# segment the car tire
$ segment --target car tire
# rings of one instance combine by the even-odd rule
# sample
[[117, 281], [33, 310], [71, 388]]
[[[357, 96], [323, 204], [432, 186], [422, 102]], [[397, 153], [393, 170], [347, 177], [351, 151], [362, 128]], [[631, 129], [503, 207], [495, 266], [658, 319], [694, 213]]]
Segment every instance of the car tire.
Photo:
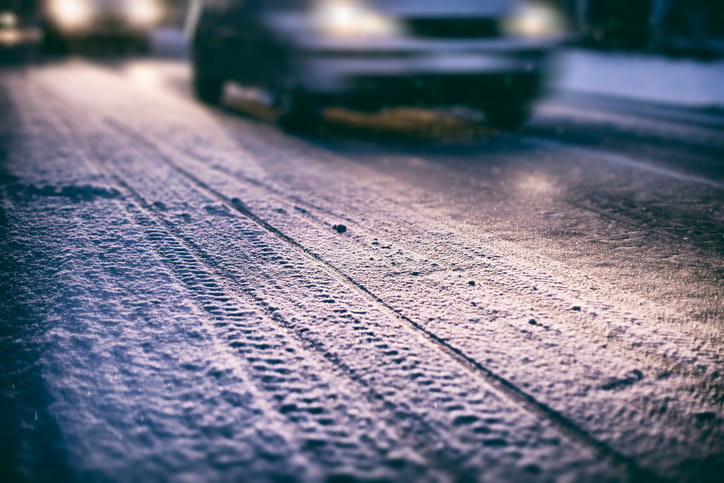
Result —
[[299, 89], [295, 89], [281, 93], [278, 97], [279, 110], [276, 122], [280, 127], [286, 131], [296, 133], [307, 133], [314, 132], [320, 125], [322, 121], [322, 109], [309, 94]]
[[191, 81], [193, 94], [195, 98], [204, 103], [213, 106], [221, 104], [226, 79], [221, 73], [217, 66], [217, 64], [213, 50], [208, 45], [204, 35], [199, 35], [194, 38], [191, 57], [192, 77]]
[[222, 99], [225, 80], [224, 78], [214, 73], [202, 62], [195, 59], [193, 64], [192, 83], [193, 92], [195, 97], [202, 102], [209, 105], [219, 105]]
[[215, 76], [210, 76], [199, 72], [195, 72], [193, 78], [193, 90], [196, 98], [206, 104], [213, 105], [219, 105], [222, 99], [224, 83], [224, 80]]

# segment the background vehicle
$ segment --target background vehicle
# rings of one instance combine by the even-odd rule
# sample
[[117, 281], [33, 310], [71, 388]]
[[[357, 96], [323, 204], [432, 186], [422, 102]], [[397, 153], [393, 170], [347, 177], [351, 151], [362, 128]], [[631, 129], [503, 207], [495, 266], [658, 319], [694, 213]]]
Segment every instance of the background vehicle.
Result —
[[148, 50], [150, 31], [160, 23], [163, 18], [165, 9], [160, 0], [44, 0], [40, 8], [46, 49], [55, 52], [65, 50], [69, 44], [85, 40], [111, 39], [117, 41], [131, 42], [144, 51]]
[[482, 109], [491, 123], [506, 127], [515, 127], [525, 123], [545, 81], [549, 53], [564, 31], [564, 21], [559, 12], [548, 3], [501, 0], [446, 0], [204, 0], [192, 6], [188, 26], [192, 42], [193, 88], [197, 97], [207, 103], [219, 103], [226, 80], [263, 88], [280, 111], [279, 122], [284, 126], [296, 129], [313, 125], [324, 106], [336, 105], [366, 110], [402, 105], [426, 106], [463, 105]]
[[36, 47], [42, 36], [35, 19], [31, 6], [26, 2], [19, 0], [0, 0], [0, 61], [25, 61], [32, 57]]

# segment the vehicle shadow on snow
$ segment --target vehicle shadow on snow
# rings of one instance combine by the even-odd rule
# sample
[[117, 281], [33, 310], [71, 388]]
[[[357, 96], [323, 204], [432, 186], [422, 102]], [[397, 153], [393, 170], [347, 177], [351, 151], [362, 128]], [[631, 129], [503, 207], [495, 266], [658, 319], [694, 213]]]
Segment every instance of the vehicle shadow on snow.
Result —
[[322, 122], [301, 132], [286, 132], [275, 125], [276, 113], [256, 100], [237, 96], [227, 96], [221, 109], [226, 113], [236, 117], [242, 117], [257, 124], [261, 122], [279, 131], [280, 135], [291, 136], [320, 147], [341, 146], [353, 144], [355, 149], [363, 151], [365, 147], [412, 154], [452, 154], [456, 155], [494, 151], [499, 152], [524, 152], [532, 149], [521, 140], [519, 134], [527, 132], [525, 128], [518, 132], [501, 131], [485, 124], [482, 114], [462, 108], [439, 110], [408, 108], [396, 108], [374, 113], [367, 113], [334, 108], [327, 109]]

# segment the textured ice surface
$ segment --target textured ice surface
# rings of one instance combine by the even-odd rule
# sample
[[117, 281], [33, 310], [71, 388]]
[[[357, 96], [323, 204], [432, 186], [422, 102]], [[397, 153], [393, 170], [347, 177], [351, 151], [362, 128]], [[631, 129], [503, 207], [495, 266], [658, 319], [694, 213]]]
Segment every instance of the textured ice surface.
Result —
[[[721, 397], [721, 189], [672, 175], [680, 171], [713, 180], [722, 175], [716, 161], [724, 148], [710, 126], [644, 118], [613, 110], [594, 111], [571, 104], [550, 106], [526, 134], [500, 137], [465, 123], [412, 113], [377, 117], [372, 129], [339, 126], [320, 139], [293, 139], [264, 123], [208, 111], [177, 93], [187, 79], [182, 65], [141, 62], [114, 71], [76, 61], [2, 79], [10, 95], [2, 131], [7, 147], [1, 200], [11, 280], [1, 308], [16, 319], [13, 333], [1, 343], [28, 356], [7, 364], [27, 377], [45, 392], [37, 397], [6, 391], [23, 421], [6, 424], [16, 440], [10, 459], [20, 471], [42, 477], [41, 460], [81, 479], [267, 480], [344, 478], [410, 480], [622, 480], [642, 478], [648, 471], [683, 479], [712, 475], [722, 460]], [[611, 162], [586, 134], [593, 131], [620, 155], [667, 168], [654, 172], [637, 165]], [[443, 134], [425, 142], [425, 122]], [[538, 142], [541, 138], [557, 140], [561, 148]], [[373, 134], [382, 127], [397, 134]]]

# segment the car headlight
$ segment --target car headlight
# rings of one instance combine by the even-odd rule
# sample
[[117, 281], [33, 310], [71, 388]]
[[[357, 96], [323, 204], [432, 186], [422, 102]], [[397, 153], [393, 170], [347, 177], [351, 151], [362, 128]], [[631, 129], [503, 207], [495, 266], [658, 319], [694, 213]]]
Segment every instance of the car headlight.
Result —
[[93, 9], [90, 3], [86, 0], [53, 0], [49, 5], [50, 13], [52, 17], [62, 28], [71, 29], [82, 27], [90, 22], [93, 15]]
[[312, 14], [313, 23], [318, 30], [326, 34], [339, 37], [387, 37], [397, 35], [402, 31], [399, 23], [394, 19], [381, 13], [377, 12], [365, 5], [362, 0], [319, 0]]
[[0, 12], [0, 28], [4, 28], [11, 29], [16, 27], [18, 22], [17, 16], [11, 12]]
[[527, 1], [520, 4], [512, 16], [505, 20], [504, 25], [506, 33], [510, 35], [536, 39], [554, 37], [562, 35], [566, 32], [567, 28], [565, 19], [561, 13], [554, 7], [542, 1]]
[[128, 3], [127, 10], [128, 17], [133, 24], [144, 27], [147, 27], [155, 25], [160, 22], [163, 15], [163, 10], [157, 0], [132, 0]]

